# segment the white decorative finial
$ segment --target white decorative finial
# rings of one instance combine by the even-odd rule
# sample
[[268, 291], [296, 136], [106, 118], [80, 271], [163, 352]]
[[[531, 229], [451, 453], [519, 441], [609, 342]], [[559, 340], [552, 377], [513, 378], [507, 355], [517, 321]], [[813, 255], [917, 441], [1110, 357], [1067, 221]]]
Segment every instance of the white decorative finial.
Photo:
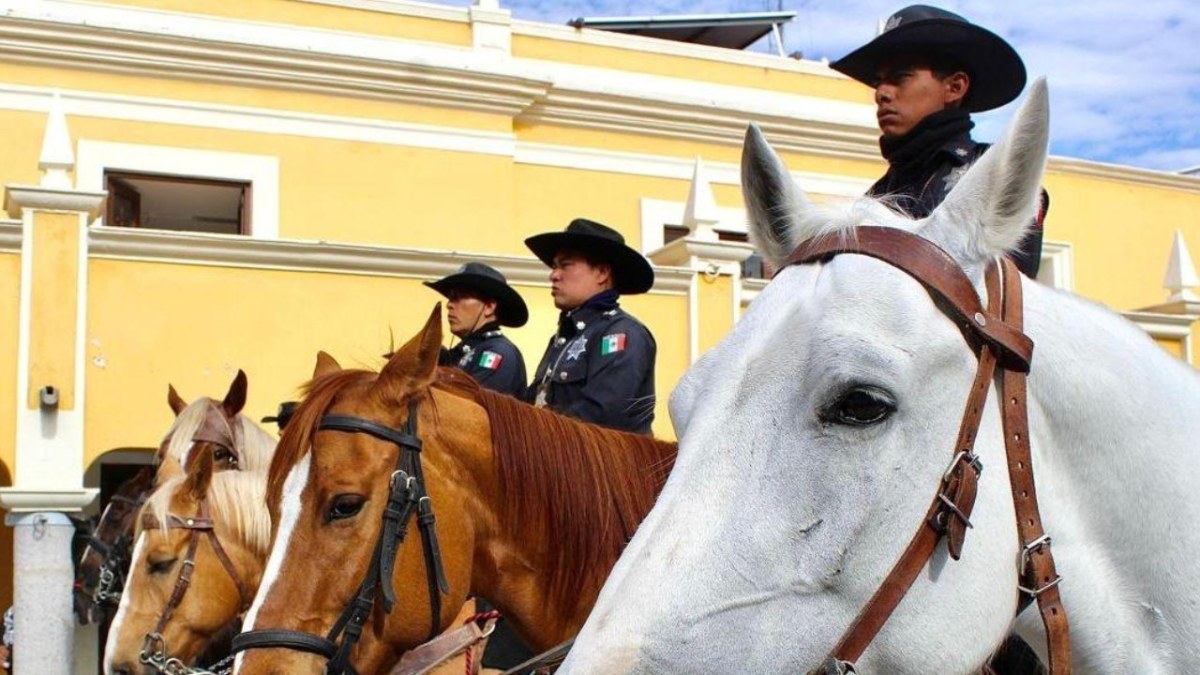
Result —
[[694, 171], [687, 202], [685, 208], [682, 224], [688, 228], [690, 237], [706, 241], [716, 241], [720, 240], [714, 227], [720, 222], [720, 213], [715, 201], [711, 186], [707, 178], [702, 159], [698, 156], [695, 162]]
[[1200, 278], [1197, 273], [1181, 231], [1177, 229], [1164, 280], [1164, 287], [1172, 293], [1167, 302], [1200, 302], [1200, 298], [1191, 289], [1200, 285]]
[[38, 167], [44, 172], [39, 185], [43, 187], [58, 189], [73, 189], [68, 172], [75, 167], [75, 160], [61, 98], [56, 90], [51, 100]]

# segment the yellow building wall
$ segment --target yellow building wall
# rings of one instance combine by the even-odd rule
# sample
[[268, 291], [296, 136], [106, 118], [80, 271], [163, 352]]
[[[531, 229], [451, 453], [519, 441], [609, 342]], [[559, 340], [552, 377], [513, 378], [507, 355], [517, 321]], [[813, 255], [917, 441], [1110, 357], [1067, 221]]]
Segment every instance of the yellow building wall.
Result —
[[1175, 231], [1181, 228], [1192, 252], [1200, 252], [1200, 194], [1080, 175], [1052, 171], [1046, 175], [1045, 186], [1051, 196], [1051, 208], [1046, 221], [1045, 238], [1053, 240], [1071, 242], [1074, 257], [1075, 293], [1098, 300], [1118, 310], [1136, 309], [1165, 302], [1168, 294], [1163, 287], [1163, 278]]
[[1163, 338], [1155, 338], [1155, 342], [1161, 347], [1173, 356], [1179, 358], [1183, 358], [1184, 354], [1183, 345], [1179, 340]]
[[[223, 397], [238, 368], [245, 369], [250, 382], [246, 413], [256, 420], [274, 411], [280, 401], [296, 398], [296, 389], [310, 377], [317, 350], [326, 350], [345, 367], [379, 368], [393, 330], [397, 346], [408, 340], [421, 326], [440, 296], [415, 280], [372, 276], [196, 266], [94, 259], [90, 262], [85, 447], [85, 466], [111, 448], [156, 446], [174, 418], [165, 401], [168, 382], [188, 401], [201, 396]], [[659, 342], [658, 389], [666, 394], [686, 367], [686, 296], [656, 296], [631, 298], [627, 305], [649, 325]], [[557, 322], [547, 288], [517, 287], [531, 307], [531, 322], [523, 329], [506, 331], [522, 350], [531, 374]], [[655, 431], [670, 435], [663, 396]]]
[[711, 277], [701, 274], [696, 281], [700, 324], [698, 345], [701, 355], [721, 342], [733, 327], [733, 310], [734, 306], [733, 279], [729, 276], [719, 276]]
[[198, 15], [285, 24], [327, 30], [349, 32], [411, 40], [445, 43], [468, 47], [472, 41], [470, 26], [465, 20], [451, 21], [401, 15], [345, 6], [334, 6], [288, 0], [254, 0], [246, 2], [236, 2], [232, 0], [110, 0], [111, 3]]
[[9, 480], [15, 475], [15, 447], [16, 433], [18, 341], [19, 334], [18, 322], [21, 269], [21, 255], [0, 252], [0, 461], [4, 466], [0, 468], [0, 474], [4, 473], [6, 467]]

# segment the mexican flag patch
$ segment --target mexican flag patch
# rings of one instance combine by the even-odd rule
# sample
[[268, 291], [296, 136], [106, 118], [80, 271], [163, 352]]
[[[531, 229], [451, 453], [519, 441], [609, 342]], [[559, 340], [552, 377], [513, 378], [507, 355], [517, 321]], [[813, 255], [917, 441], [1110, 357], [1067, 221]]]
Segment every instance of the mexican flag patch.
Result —
[[614, 334], [603, 336], [601, 343], [601, 355], [607, 355], [623, 351], [626, 346], [626, 334], [622, 333], [620, 334]]
[[499, 367], [502, 360], [502, 356], [494, 352], [488, 351], [482, 351], [479, 361], [479, 366], [492, 370], [497, 370]]

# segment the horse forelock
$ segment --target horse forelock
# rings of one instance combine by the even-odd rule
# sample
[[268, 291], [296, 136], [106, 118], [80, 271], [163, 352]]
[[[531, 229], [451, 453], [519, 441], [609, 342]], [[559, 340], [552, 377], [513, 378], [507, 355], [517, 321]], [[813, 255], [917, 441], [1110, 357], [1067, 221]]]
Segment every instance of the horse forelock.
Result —
[[247, 416], [239, 414], [235, 420], [241, 430], [242, 447], [238, 449], [241, 455], [241, 469], [245, 471], [265, 473], [268, 471], [278, 443], [277, 439]]
[[318, 431], [321, 419], [337, 396], [351, 387], [374, 380], [379, 374], [367, 370], [347, 369], [338, 371], [313, 379], [303, 387], [303, 398], [284, 430], [270, 463], [268, 472], [266, 496], [269, 504], [277, 504], [285, 482], [292, 468], [311, 452], [314, 437]]
[[530, 406], [511, 397], [479, 388], [475, 398], [488, 414], [501, 495], [498, 513], [508, 530], [524, 537], [522, 544], [554, 557], [547, 602], [560, 608], [577, 605], [582, 589], [598, 590], [630, 538], [650, 510], [674, 462], [677, 444], [587, 424], [550, 411]]
[[[260, 472], [225, 471], [214, 474], [206, 497], [211, 516], [217, 522], [224, 523], [234, 531], [240, 543], [258, 555], [264, 557], [270, 548], [271, 522], [265, 503], [265, 475]], [[170, 514], [184, 519], [198, 514], [173, 512], [171, 508], [172, 501], [187, 479], [184, 474], [167, 480], [148, 498], [141, 513], [153, 516], [162, 531], [166, 532]], [[139, 536], [143, 530], [142, 519], [138, 518], [136, 531]]]
[[200, 398], [188, 405], [177, 417], [168, 431], [166, 449], [159, 461], [169, 458], [176, 460], [180, 466], [184, 466], [187, 455], [193, 444], [193, 437], [202, 425], [212, 404], [212, 400], [207, 398]]

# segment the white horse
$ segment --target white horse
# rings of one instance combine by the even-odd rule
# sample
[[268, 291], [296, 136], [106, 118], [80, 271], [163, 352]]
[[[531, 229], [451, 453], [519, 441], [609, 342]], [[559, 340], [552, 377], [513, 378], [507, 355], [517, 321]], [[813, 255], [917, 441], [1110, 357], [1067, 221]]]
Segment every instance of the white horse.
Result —
[[[689, 370], [671, 397], [672, 418], [681, 441], [678, 460], [659, 501], [619, 560], [562, 673], [802, 673], [817, 668], [880, 583], [919, 526], [948, 462], [977, 362], [960, 332], [912, 277], [877, 259], [845, 254], [825, 263], [788, 267], [776, 276], [728, 337]], [[1034, 474], [1070, 620], [1075, 670], [1089, 673], [1190, 673], [1200, 669], [1200, 377], [1105, 307], [1023, 280], [1026, 332], [1036, 344], [1028, 387]], [[1031, 222], [1047, 153], [1048, 105], [1044, 81], [1037, 82], [1004, 140], [983, 156], [928, 219], [911, 221], [868, 199], [840, 211], [811, 205], [756, 129], [748, 131], [742, 177], [756, 246], [777, 267], [797, 244], [811, 237], [864, 224], [905, 229], [937, 243], [957, 261], [982, 294], [985, 264], [1015, 247]], [[1018, 544], [997, 397], [992, 391], [975, 446], [985, 466], [962, 560], [950, 561], [943, 543], [857, 664], [857, 673], [969, 673], [979, 668], [1012, 630], [1045, 655], [1045, 639], [1035, 607], [1016, 617]]]

